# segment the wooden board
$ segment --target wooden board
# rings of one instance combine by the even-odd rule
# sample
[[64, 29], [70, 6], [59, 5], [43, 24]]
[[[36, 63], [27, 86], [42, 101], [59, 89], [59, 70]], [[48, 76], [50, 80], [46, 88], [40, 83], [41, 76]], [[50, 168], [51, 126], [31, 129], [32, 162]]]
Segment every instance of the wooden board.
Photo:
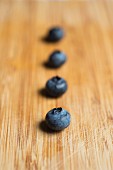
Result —
[[[113, 170], [113, 1], [105, 2], [94, 1], [76, 2], [42, 2], [12, 1], [8, 3], [0, 3], [0, 170], [64, 170]], [[45, 129], [42, 122], [47, 112], [51, 109], [60, 106], [66, 108], [71, 114], [72, 119], [70, 127], [59, 133], [51, 133]], [[56, 75], [62, 76], [67, 80], [69, 88], [67, 92], [61, 98], [55, 99], [47, 98], [42, 92], [46, 82], [50, 78]], [[68, 55], [68, 60], [66, 64], [59, 69], [55, 70], [49, 69], [44, 66], [44, 62], [47, 61], [49, 54], [56, 49], [62, 50]], [[56, 44], [49, 44], [43, 41], [43, 38], [46, 34], [49, 28], [57, 25], [62, 26], [66, 32], [65, 38], [60, 42]]]

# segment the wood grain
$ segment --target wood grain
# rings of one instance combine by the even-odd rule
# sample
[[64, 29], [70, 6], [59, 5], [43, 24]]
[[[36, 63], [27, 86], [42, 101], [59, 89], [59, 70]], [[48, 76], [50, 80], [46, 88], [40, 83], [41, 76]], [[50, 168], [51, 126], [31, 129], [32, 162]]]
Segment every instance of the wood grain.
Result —
[[[12, 1], [8, 3], [0, 3], [0, 170], [55, 170], [112, 170], [113, 168], [113, 2], [100, 2], [96, 1], [78, 2], [30, 2], [25, 1], [17, 2]], [[51, 133], [42, 127], [42, 123], [48, 110], [59, 106], [63, 107], [68, 110], [71, 114], [72, 119], [71, 124], [67, 129], [59, 133]], [[56, 99], [52, 99], [48, 98], [41, 93], [46, 81], [54, 75], [58, 75], [64, 77], [67, 81], [69, 87], [67, 93], [60, 98]], [[55, 49], [63, 50], [68, 56], [68, 62], [59, 69], [55, 70], [49, 69], [44, 66], [44, 62], [48, 60], [48, 55]], [[54, 44], [48, 44], [42, 40], [50, 26], [59, 25], [63, 27], [66, 32], [66, 37], [60, 43]]]

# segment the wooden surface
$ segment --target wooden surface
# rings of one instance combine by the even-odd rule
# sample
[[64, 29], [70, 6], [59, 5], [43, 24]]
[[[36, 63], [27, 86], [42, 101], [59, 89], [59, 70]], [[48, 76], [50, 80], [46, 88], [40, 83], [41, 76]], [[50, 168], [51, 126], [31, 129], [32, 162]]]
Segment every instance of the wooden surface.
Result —
[[[105, 2], [92, 1], [78, 2], [37, 2], [35, 1], [31, 2], [13, 1], [8, 3], [0, 3], [0, 170], [75, 170], [113, 170], [113, 1]], [[71, 124], [67, 129], [59, 133], [51, 133], [44, 128], [41, 123], [44, 119], [46, 114], [49, 109], [60, 106], [68, 110], [71, 114], [72, 119]], [[48, 98], [41, 93], [46, 81], [54, 75], [58, 75], [64, 77], [67, 81], [69, 87], [67, 93], [60, 98], [56, 99], [52, 99]], [[48, 69], [44, 66], [44, 62], [48, 59], [48, 55], [55, 49], [63, 50], [68, 56], [68, 60], [66, 64], [59, 69], [55, 70]], [[54, 44], [48, 44], [42, 40], [48, 29], [55, 25], [60, 25], [66, 30], [66, 37], [60, 43]]]

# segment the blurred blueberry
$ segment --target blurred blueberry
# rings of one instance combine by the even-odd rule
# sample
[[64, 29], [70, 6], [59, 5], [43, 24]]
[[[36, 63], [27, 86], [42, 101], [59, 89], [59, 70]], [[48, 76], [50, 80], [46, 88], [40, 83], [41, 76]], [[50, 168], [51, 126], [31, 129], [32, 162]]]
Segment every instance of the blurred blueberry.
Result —
[[55, 68], [59, 67], [66, 62], [67, 58], [65, 54], [62, 52], [57, 50], [55, 51], [50, 55], [48, 63], [49, 66]]
[[62, 28], [58, 27], [53, 27], [55, 28], [51, 28], [49, 31], [48, 36], [48, 40], [52, 42], [56, 42], [60, 40], [64, 37], [64, 30]]

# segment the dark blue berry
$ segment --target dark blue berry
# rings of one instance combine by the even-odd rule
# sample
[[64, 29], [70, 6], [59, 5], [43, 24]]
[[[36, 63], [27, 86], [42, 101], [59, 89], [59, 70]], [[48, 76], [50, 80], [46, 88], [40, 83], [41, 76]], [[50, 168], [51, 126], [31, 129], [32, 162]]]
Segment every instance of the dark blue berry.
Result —
[[49, 128], [53, 130], [59, 131], [64, 129], [64, 128], [68, 127], [70, 123], [71, 117], [68, 111], [64, 110], [63, 108], [59, 107], [60, 108], [55, 108], [51, 110], [46, 114], [46, 119], [45, 117], [46, 121], [46, 122]]
[[62, 78], [57, 76], [55, 77], [54, 77], [48, 80], [46, 84], [46, 88], [47, 92], [49, 95], [50, 96], [54, 97], [58, 97], [62, 95], [67, 89], [67, 82]]
[[60, 67], [61, 65], [65, 63], [67, 58], [65, 54], [63, 52], [56, 50], [58, 51], [54, 51], [50, 56], [49, 61], [49, 65], [54, 68]]
[[48, 34], [48, 40], [52, 42], [56, 42], [60, 40], [64, 37], [64, 32], [62, 28], [58, 27], [55, 27], [51, 29], [50, 30]]

